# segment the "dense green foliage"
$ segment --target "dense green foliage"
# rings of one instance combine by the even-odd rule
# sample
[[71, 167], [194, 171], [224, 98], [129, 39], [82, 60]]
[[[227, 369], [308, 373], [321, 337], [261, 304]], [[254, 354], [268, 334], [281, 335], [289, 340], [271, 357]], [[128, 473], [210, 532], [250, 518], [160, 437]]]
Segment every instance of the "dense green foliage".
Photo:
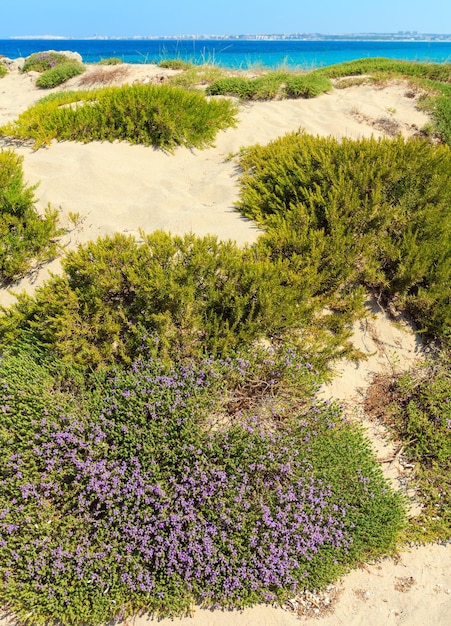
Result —
[[[249, 360], [210, 361], [168, 369], [157, 361], [141, 358], [129, 369], [115, 369], [104, 376], [84, 379], [57, 361], [45, 363], [23, 351], [0, 360], [0, 446], [2, 457], [0, 473], [0, 597], [19, 617], [35, 624], [66, 624], [72, 626], [102, 623], [144, 610], [167, 616], [187, 612], [194, 601], [210, 606], [244, 606], [275, 599], [282, 600], [301, 589], [323, 586], [349, 566], [393, 549], [404, 518], [402, 499], [391, 491], [359, 430], [345, 421], [337, 407], [308, 397], [304, 410], [279, 423], [277, 431], [245, 416], [226, 427], [211, 421], [212, 415], [224, 412], [228, 394], [227, 381], [239, 375], [245, 383]], [[307, 363], [303, 365], [296, 354], [287, 352], [282, 356], [284, 375], [305, 380], [304, 389], [316, 382]], [[273, 378], [279, 375], [277, 357], [266, 351], [252, 366], [272, 362]]]
[[259, 244], [268, 247], [274, 256], [288, 258], [296, 272], [314, 278], [318, 292], [334, 289], [346, 293], [352, 292], [356, 285], [364, 284], [379, 295], [396, 299], [398, 305], [406, 308], [416, 320], [421, 330], [442, 336], [451, 323], [451, 221], [450, 217], [451, 189], [449, 174], [451, 170], [451, 154], [448, 146], [433, 146], [425, 140], [384, 139], [338, 140], [293, 133], [264, 146], [256, 146], [242, 151], [241, 162], [243, 170], [241, 198], [238, 208], [245, 216], [255, 220], [269, 231]]
[[308, 74], [298, 75], [280, 71], [268, 73], [256, 78], [247, 78], [240, 76], [233, 76], [220, 78], [207, 87], [206, 93], [210, 95], [232, 95], [244, 100], [263, 100], [274, 99], [275, 97], [306, 98], [314, 97], [331, 89], [332, 85], [328, 79], [320, 75]]
[[434, 359], [404, 374], [391, 378], [379, 376], [374, 383], [367, 398], [366, 409], [369, 414], [377, 418], [390, 428], [395, 438], [403, 443], [403, 454], [415, 467], [414, 483], [423, 507], [421, 516], [414, 520], [409, 533], [416, 539], [451, 539], [451, 350], [447, 342]]
[[96, 140], [105, 141], [120, 140], [171, 149], [179, 145], [202, 147], [211, 143], [219, 130], [229, 127], [235, 123], [235, 108], [228, 100], [208, 101], [203, 94], [194, 93], [168, 86], [135, 86], [109, 87], [88, 91], [65, 92], [39, 102], [20, 115], [16, 121], [1, 128], [0, 132], [17, 137], [34, 138], [37, 148], [53, 139], [82, 141], [87, 142]]
[[105, 238], [69, 253], [63, 261], [64, 275], [53, 278], [37, 290], [34, 298], [20, 294], [17, 305], [6, 311], [1, 320], [3, 342], [13, 341], [24, 335], [33, 337], [33, 342], [56, 351], [70, 361], [89, 367], [119, 359], [127, 361], [133, 358], [142, 342], [142, 335], [145, 328], [149, 348], [163, 357], [175, 360], [206, 354], [230, 354], [233, 350], [258, 338], [279, 336], [297, 324], [302, 313], [308, 318], [307, 302], [302, 308], [295, 289], [286, 287], [288, 278], [284, 262], [270, 259], [252, 249], [242, 249], [232, 242], [221, 242], [213, 237], [198, 238], [192, 235], [180, 238], [158, 231], [150, 235], [143, 235], [144, 242], [138, 245], [133, 238], [118, 234], [111, 238]]
[[450, 94], [437, 97], [432, 102], [431, 110], [434, 122], [434, 130], [441, 140], [451, 146], [451, 92]]
[[39, 215], [34, 206], [34, 195], [35, 187], [30, 187], [25, 184], [23, 178], [22, 163], [23, 159], [10, 150], [1, 150], [0, 155], [0, 283], [8, 283], [21, 276], [38, 263], [48, 260], [56, 255], [57, 249], [55, 239], [59, 233], [57, 226], [57, 213], [49, 208], [43, 217]]
[[7, 70], [6, 68], [0, 60], [0, 78], [6, 75], [7, 74]]
[[303, 74], [301, 75], [292, 75], [287, 78], [285, 88], [286, 96], [290, 98], [296, 98], [300, 97], [305, 98], [312, 98], [331, 90], [332, 85], [329, 79], [320, 75], [308, 74]]
[[36, 81], [36, 85], [40, 88], [47, 89], [55, 87], [78, 75], [82, 74], [85, 70], [85, 67], [80, 63], [76, 61], [69, 61], [65, 63], [59, 64], [52, 68], [43, 72]]
[[67, 63], [70, 60], [68, 56], [57, 52], [50, 51], [46, 52], [41, 52], [30, 55], [25, 61], [21, 69], [22, 72], [36, 71], [41, 73], [51, 69], [58, 65]]

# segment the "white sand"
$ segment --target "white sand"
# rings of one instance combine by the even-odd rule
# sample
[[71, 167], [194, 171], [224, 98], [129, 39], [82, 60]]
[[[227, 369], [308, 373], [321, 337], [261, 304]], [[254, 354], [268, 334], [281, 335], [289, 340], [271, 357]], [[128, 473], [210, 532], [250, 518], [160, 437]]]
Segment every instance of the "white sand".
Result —
[[[428, 121], [427, 116], [416, 108], [417, 100], [406, 83], [400, 82], [377, 87], [366, 85], [337, 90], [314, 99], [255, 103], [240, 106], [238, 127], [219, 133], [214, 147], [203, 150], [179, 149], [173, 154], [123, 143], [56, 143], [36, 151], [24, 145], [16, 149], [24, 158], [25, 179], [32, 184], [39, 182], [37, 207], [41, 210], [49, 203], [60, 210], [61, 224], [69, 226], [69, 212], [80, 214], [79, 224], [62, 240], [68, 248], [116, 231], [138, 235], [140, 228], [148, 232], [160, 228], [179, 235], [190, 231], [200, 235], [209, 233], [244, 244], [254, 242], [260, 232], [252, 223], [240, 217], [233, 207], [238, 195], [236, 163], [226, 158], [243, 146], [267, 142], [287, 132], [303, 129], [308, 133], [341, 137], [381, 136], [395, 122], [405, 137], [414, 134]], [[451, 625], [451, 546], [429, 545], [403, 553], [398, 563], [390, 559], [351, 572], [339, 585], [342, 592], [330, 615], [319, 617], [321, 626], [402, 624], [406, 626]], [[338, 378], [323, 392], [345, 402], [360, 420], [359, 402], [373, 372], [409, 365], [422, 353], [414, 335], [397, 327], [372, 303], [376, 317], [356, 325], [354, 341], [370, 358], [357, 364], [337, 363]], [[211, 612], [197, 609], [194, 618], [160, 621], [161, 626], [181, 624], [196, 626], [283, 626], [310, 622], [312, 618], [297, 618], [286, 610], [259, 606], [241, 613]], [[0, 125], [10, 121], [44, 94], [34, 86], [35, 76], [21, 75], [15, 71], [0, 80]], [[154, 66], [129, 66], [121, 80], [127, 82], [159, 82], [170, 73]], [[32, 291], [53, 271], [59, 271], [59, 262], [55, 261], [20, 283], [14, 289]], [[372, 433], [380, 457], [391, 453], [392, 448], [383, 435]], [[7, 306], [15, 300], [7, 290], [0, 290], [0, 303]], [[75, 77], [63, 89], [76, 89], [83, 77]], [[140, 626], [149, 623], [148, 618], [137, 618], [134, 623]], [[393, 472], [394, 485], [400, 468], [383, 468]], [[0, 147], [7, 147], [8, 142], [0, 138]]]

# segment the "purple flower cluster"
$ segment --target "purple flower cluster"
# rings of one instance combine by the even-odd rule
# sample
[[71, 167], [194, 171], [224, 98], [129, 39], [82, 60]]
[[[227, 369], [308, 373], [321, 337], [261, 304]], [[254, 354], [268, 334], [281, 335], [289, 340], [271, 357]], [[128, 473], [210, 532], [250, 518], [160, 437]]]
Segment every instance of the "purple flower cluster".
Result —
[[[164, 604], [168, 590], [176, 587], [209, 604], [265, 600], [282, 589], [294, 592], [307, 574], [309, 562], [325, 548], [346, 551], [352, 541], [346, 529], [347, 507], [334, 504], [330, 487], [314, 476], [312, 467], [300, 452], [300, 439], [287, 432], [271, 433], [261, 427], [257, 419], [223, 430], [208, 430], [208, 417], [219, 389], [212, 365], [200, 368], [187, 367], [165, 373], [155, 362], [136, 362], [129, 372], [117, 371], [107, 384], [95, 411], [81, 415], [56, 406], [36, 421], [24, 452], [11, 454], [5, 459], [0, 486], [3, 495], [0, 508], [0, 569], [6, 585], [25, 585], [60, 606], [70, 605], [74, 596], [95, 588], [103, 599], [142, 594]], [[316, 436], [310, 421], [299, 427], [305, 440]]]

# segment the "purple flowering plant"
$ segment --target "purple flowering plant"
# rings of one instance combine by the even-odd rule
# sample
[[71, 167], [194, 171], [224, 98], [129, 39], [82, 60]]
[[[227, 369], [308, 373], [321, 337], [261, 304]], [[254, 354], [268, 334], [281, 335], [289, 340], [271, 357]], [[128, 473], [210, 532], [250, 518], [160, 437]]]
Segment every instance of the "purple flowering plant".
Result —
[[[193, 601], [210, 606], [242, 606], [281, 599], [305, 587], [325, 584], [355, 560], [390, 548], [403, 519], [402, 504], [384, 482], [359, 431], [345, 421], [338, 406], [315, 400], [313, 391], [301, 412], [270, 422], [250, 413], [229, 411], [230, 388], [251, 386], [259, 360], [275, 361], [260, 364], [274, 393], [283, 387], [282, 380], [305, 378], [305, 389], [315, 389], [315, 374], [291, 352], [223, 361], [210, 360], [171, 367], [143, 357], [129, 366], [82, 378], [67, 368], [62, 376], [56, 364], [46, 365], [25, 354], [6, 356], [0, 364], [0, 443], [3, 461], [0, 476], [0, 597], [16, 614], [34, 624], [96, 624], [145, 610], [163, 615], [187, 613]], [[286, 369], [278, 381], [273, 366], [284, 360]], [[229, 415], [225, 421], [213, 416]]]
[[68, 61], [69, 57], [61, 53], [50, 51], [42, 52], [35, 53], [27, 57], [21, 70], [23, 72], [36, 71], [41, 73]]

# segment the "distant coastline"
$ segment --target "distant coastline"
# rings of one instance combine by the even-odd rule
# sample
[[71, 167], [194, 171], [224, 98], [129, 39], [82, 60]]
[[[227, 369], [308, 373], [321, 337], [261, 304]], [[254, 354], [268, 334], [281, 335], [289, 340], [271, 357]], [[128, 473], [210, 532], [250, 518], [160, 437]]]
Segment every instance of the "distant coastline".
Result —
[[26, 35], [5, 37], [5, 39], [16, 40], [104, 40], [110, 41], [121, 40], [216, 40], [229, 40], [234, 41], [238, 40], [253, 41], [259, 40], [268, 41], [287, 41], [291, 40], [300, 41], [416, 41], [451, 41], [451, 34], [427, 33], [420, 33], [416, 31], [400, 31], [396, 33], [338, 33], [332, 34], [310, 33], [274, 33], [252, 34], [228, 34], [224, 35], [208, 34], [149, 35], [113, 36], [93, 35], [89, 37], [68, 37], [61, 35]]

